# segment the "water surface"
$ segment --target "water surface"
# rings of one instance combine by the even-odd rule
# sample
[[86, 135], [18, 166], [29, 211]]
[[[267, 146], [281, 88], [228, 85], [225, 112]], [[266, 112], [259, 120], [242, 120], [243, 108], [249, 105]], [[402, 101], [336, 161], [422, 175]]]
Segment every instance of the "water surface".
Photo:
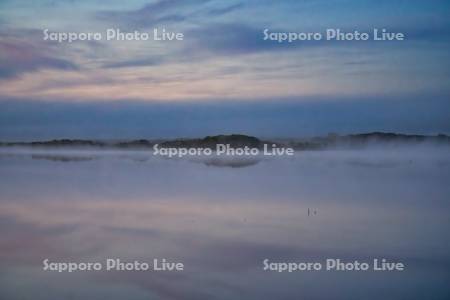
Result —
[[[301, 152], [294, 157], [254, 159], [248, 163], [229, 164], [200, 159], [161, 159], [143, 151], [111, 151], [6, 149], [0, 152], [0, 299], [324, 299], [448, 299], [450, 295], [450, 237], [450, 157], [448, 149], [428, 148], [406, 149], [389, 149]], [[264, 271], [262, 261], [267, 258], [273, 261], [323, 261], [328, 258], [368, 261], [378, 257], [404, 263], [407, 269], [402, 272], [310, 272], [280, 273]], [[80, 272], [68, 273], [46, 272], [41, 269], [45, 258], [55, 261], [103, 261], [107, 258], [120, 258], [126, 261], [138, 260], [151, 262], [155, 257], [184, 262], [184, 272]]]

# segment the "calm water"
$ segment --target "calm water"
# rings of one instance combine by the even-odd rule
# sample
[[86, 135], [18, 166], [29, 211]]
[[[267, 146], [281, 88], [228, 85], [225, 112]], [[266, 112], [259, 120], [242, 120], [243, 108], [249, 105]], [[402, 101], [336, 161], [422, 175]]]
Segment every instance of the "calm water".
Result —
[[[290, 158], [266, 159], [235, 163], [198, 160], [170, 160], [153, 157], [148, 152], [115, 152], [2, 150], [0, 157], [0, 299], [302, 299], [450, 299], [450, 149], [416, 148], [412, 150], [401, 149], [305, 152]], [[267, 258], [273, 261], [323, 261], [329, 257], [350, 261], [357, 260], [370, 262], [374, 258], [383, 258], [404, 263], [407, 269], [402, 272], [335, 272], [331, 271], [284, 273], [264, 271], [262, 261]], [[157, 257], [185, 263], [184, 272], [85, 272], [63, 273], [43, 271], [44, 258], [59, 262], [89, 262], [117, 258], [150, 262]]]

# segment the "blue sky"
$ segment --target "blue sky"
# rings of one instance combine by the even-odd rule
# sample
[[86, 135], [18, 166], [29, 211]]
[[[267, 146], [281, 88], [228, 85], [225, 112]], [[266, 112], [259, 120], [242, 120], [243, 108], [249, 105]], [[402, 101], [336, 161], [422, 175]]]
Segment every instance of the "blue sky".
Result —
[[[338, 132], [342, 133], [378, 130], [429, 133], [450, 133], [449, 115], [450, 77], [450, 3], [446, 1], [359, 1], [353, 0], [255, 1], [180, 0], [134, 1], [4, 1], [0, 5], [0, 139], [34, 139], [68, 137], [86, 137], [129, 138], [133, 137], [192, 136], [234, 131], [264, 136], [298, 136]], [[328, 28], [339, 28], [344, 31], [371, 31], [376, 27], [406, 34], [406, 41], [376, 42], [303, 42], [279, 44], [262, 40], [265, 27], [273, 31], [300, 32], [322, 32]], [[42, 40], [44, 28], [56, 32], [103, 32], [108, 28], [117, 28], [124, 31], [150, 32], [155, 28], [184, 33], [184, 41], [79, 41], [69, 44]]]

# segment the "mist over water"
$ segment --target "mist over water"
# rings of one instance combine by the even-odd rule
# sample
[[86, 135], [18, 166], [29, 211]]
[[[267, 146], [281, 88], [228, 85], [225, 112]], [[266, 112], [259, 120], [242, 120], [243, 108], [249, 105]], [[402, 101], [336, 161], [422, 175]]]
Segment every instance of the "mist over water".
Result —
[[[297, 151], [294, 157], [259, 157], [248, 164], [239, 166], [212, 162], [202, 158], [166, 159], [154, 156], [149, 151], [0, 149], [0, 298], [13, 299], [330, 299], [380, 299], [387, 295], [396, 299], [426, 299], [432, 289], [435, 299], [446, 299], [450, 293], [448, 282], [450, 275], [450, 239], [448, 233], [450, 226], [450, 154], [448, 147], [434, 147], [422, 145], [414, 147], [372, 147], [360, 150]], [[46, 257], [53, 261], [99, 261], [116, 257], [125, 260], [151, 261], [155, 258], [165, 258], [184, 262], [185, 271], [176, 273], [152, 272], [82, 272], [68, 273], [46, 272], [42, 271], [42, 262]], [[262, 261], [267, 258], [273, 261], [322, 261], [328, 258], [368, 261], [378, 257], [404, 263], [406, 267], [404, 272], [313, 272], [279, 273], [264, 271]]]

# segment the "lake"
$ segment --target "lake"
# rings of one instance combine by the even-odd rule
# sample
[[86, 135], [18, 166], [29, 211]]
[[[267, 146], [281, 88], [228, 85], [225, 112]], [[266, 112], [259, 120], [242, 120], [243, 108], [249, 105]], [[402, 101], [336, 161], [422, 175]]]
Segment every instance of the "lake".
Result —
[[[294, 157], [263, 157], [231, 162], [212, 159], [166, 159], [153, 156], [149, 151], [0, 149], [0, 299], [325, 299], [450, 299], [450, 152], [448, 148], [418, 146], [411, 148], [394, 147], [359, 150], [298, 151]], [[152, 262], [156, 259], [183, 263], [184, 271], [86, 271], [62, 272], [43, 270], [43, 261], [64, 262], [103, 262], [110, 258], [126, 261]], [[401, 262], [405, 267], [405, 271], [305, 271], [283, 272], [264, 270], [263, 260], [274, 262], [324, 262], [328, 259], [339, 259], [346, 262], [369, 262], [383, 258], [390, 262]]]

